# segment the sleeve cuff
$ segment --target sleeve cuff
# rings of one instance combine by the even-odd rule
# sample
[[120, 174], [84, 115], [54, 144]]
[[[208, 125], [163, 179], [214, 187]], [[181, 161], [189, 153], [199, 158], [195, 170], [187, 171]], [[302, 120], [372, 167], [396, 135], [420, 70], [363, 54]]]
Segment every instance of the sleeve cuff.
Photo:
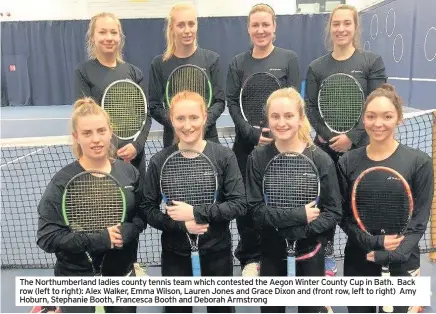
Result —
[[195, 222], [198, 224], [206, 224], [209, 222], [207, 221], [206, 220], [206, 216], [204, 212], [205, 210], [204, 206], [194, 206], [193, 209], [193, 213]]
[[380, 265], [386, 264], [387, 261], [389, 256], [389, 252], [387, 251], [382, 251], [378, 250], [380, 251], [375, 251], [374, 256], [374, 262], [377, 264], [382, 264]]

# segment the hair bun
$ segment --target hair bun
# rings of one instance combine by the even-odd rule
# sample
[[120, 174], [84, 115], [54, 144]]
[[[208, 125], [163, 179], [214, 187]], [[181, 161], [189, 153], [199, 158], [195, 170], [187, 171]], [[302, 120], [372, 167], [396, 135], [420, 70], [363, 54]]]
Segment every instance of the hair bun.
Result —
[[85, 97], [85, 98], [78, 99], [74, 104], [74, 110], [79, 108], [85, 105], [89, 105], [94, 104], [94, 100], [93, 99], [89, 97]]
[[387, 83], [383, 83], [379, 88], [392, 92], [395, 92], [395, 89], [393, 85]]

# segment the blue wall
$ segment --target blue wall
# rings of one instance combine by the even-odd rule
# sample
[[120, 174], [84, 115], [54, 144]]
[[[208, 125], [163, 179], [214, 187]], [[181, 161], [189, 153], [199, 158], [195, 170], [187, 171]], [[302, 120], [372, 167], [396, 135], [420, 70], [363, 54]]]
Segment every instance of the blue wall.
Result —
[[394, 84], [408, 106], [423, 109], [429, 109], [436, 108], [436, 100], [433, 95], [436, 89], [436, 0], [397, 0], [395, 1], [387, 1], [368, 9], [360, 14], [363, 27], [363, 38], [364, 48], [381, 55], [385, 63], [390, 83]]
[[[84, 46], [88, 21], [39, 21], [35, 22], [1, 22], [2, 86], [2, 105], [49, 105], [72, 104], [73, 71], [76, 66], [86, 58]], [[323, 31], [327, 15], [308, 15], [278, 16], [276, 45], [285, 48], [292, 49], [299, 55], [302, 74], [304, 78], [309, 62], [325, 53], [323, 41]], [[247, 31], [247, 22], [245, 17], [223, 17], [219, 18], [200, 18], [199, 23], [199, 42], [201, 47], [215, 51], [221, 56], [221, 66], [224, 80], [231, 59], [237, 54], [249, 49], [250, 43]], [[125, 59], [142, 69], [148, 81], [149, 66], [153, 57], [164, 50], [164, 19], [132, 19], [121, 21], [126, 35]], [[15, 65], [15, 71], [11, 71], [9, 65]]]

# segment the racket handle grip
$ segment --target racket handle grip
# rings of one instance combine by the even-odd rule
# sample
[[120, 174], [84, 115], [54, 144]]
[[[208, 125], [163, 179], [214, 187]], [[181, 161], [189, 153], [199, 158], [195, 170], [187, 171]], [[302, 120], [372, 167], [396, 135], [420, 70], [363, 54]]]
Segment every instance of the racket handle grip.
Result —
[[192, 253], [191, 251], [191, 256], [192, 272], [194, 277], [200, 277], [201, 275], [200, 259], [199, 252], [197, 251], [193, 251]]
[[287, 276], [290, 277], [295, 277], [296, 275], [296, 261], [295, 256], [292, 256], [288, 255], [287, 258]]
[[[390, 274], [389, 267], [385, 266], [382, 266], [382, 271], [381, 276], [384, 277], [390, 277]], [[393, 306], [390, 306], [387, 305], [383, 306], [383, 312], [388, 313], [393, 313], [394, 309]]]
[[300, 94], [303, 99], [304, 99], [305, 95], [306, 84], [306, 80], [303, 80], [301, 83], [301, 87]]

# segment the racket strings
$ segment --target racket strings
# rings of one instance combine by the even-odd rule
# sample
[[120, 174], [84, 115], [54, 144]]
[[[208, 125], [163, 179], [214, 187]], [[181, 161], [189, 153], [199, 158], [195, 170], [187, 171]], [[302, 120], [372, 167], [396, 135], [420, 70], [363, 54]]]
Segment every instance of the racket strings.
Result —
[[65, 202], [66, 214], [70, 226], [74, 231], [83, 232], [98, 232], [115, 225], [121, 222], [123, 214], [123, 200], [121, 192], [115, 182], [107, 178], [99, 178], [90, 174], [86, 174], [78, 178], [70, 184], [67, 190]]
[[356, 193], [356, 205], [359, 217], [368, 232], [373, 235], [390, 234], [397, 234], [403, 232], [407, 224], [409, 217], [409, 202], [407, 193], [400, 179], [389, 173], [378, 171], [368, 173], [364, 176], [357, 186]]
[[360, 116], [364, 101], [363, 94], [360, 88], [352, 78], [345, 75], [336, 75], [328, 79], [324, 82], [319, 95], [319, 103], [321, 112], [326, 123], [334, 130], [340, 132], [346, 132], [353, 128]]
[[253, 126], [266, 126], [267, 119], [265, 109], [268, 97], [275, 91], [280, 88], [280, 86], [276, 79], [268, 75], [260, 74], [252, 77], [247, 80], [241, 94], [241, 107], [248, 123]]
[[119, 82], [110, 87], [106, 93], [104, 99], [104, 109], [109, 115], [114, 134], [122, 138], [128, 138], [134, 136], [140, 129], [145, 119], [145, 100], [141, 91], [134, 85], [128, 82]]
[[162, 172], [161, 181], [162, 191], [169, 201], [182, 201], [192, 206], [207, 205], [213, 204], [215, 199], [216, 183], [215, 173], [208, 160], [200, 155], [196, 157], [186, 157], [179, 153], [171, 157], [166, 163]]
[[275, 159], [269, 166], [264, 177], [264, 193], [266, 194], [269, 206], [281, 209], [291, 209], [305, 205], [317, 199], [319, 182], [317, 173], [314, 169], [312, 165], [301, 156], [282, 156]]
[[204, 99], [206, 104], [208, 104], [210, 94], [208, 80], [204, 73], [195, 67], [187, 66], [188, 67], [183, 67], [175, 71], [172, 75], [170, 79], [170, 91], [169, 89], [170, 100], [178, 93], [186, 90], [200, 94]]

